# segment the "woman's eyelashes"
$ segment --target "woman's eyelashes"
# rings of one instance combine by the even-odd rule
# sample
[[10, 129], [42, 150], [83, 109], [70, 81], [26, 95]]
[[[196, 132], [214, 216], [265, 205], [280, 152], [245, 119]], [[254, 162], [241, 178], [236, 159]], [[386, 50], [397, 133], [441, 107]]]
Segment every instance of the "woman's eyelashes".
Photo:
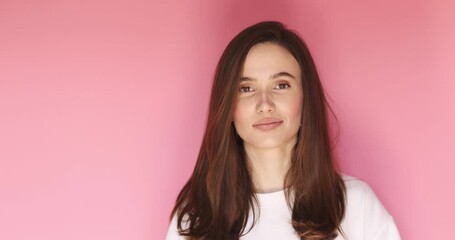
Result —
[[250, 86], [241, 86], [240, 88], [240, 92], [246, 93], [249, 92], [253, 91], [253, 88]]
[[[272, 88], [275, 90], [279, 90], [291, 88], [291, 86], [290, 84], [285, 82], [282, 82], [277, 84]], [[239, 91], [242, 93], [247, 93], [254, 92], [255, 90], [253, 86], [245, 85], [244, 86], [240, 86]]]
[[284, 89], [292, 87], [289, 85], [291, 84], [285, 83], [278, 83], [275, 87], [274, 89]]

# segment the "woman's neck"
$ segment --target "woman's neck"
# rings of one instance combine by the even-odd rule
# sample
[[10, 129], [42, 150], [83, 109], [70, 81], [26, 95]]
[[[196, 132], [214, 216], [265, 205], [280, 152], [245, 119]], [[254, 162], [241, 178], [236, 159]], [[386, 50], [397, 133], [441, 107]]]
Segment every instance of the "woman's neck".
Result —
[[284, 186], [284, 180], [291, 163], [291, 152], [292, 148], [282, 148], [260, 149], [245, 145], [247, 160], [251, 169], [252, 180], [255, 187], [255, 191], [259, 193], [267, 193], [282, 190]]

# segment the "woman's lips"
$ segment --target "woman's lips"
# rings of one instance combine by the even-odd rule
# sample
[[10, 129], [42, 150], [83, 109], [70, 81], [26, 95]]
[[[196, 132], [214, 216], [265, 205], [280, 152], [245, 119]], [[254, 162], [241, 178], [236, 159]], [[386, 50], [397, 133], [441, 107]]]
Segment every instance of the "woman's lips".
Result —
[[263, 119], [254, 124], [253, 127], [254, 127], [261, 130], [271, 130], [281, 125], [283, 122], [282, 120], [272, 119]]

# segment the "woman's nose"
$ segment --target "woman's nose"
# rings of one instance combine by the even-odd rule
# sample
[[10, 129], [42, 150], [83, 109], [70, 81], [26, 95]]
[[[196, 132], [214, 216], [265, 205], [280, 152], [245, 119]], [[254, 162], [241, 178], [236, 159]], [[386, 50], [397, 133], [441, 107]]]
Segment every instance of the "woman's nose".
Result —
[[260, 113], [268, 112], [272, 112], [275, 110], [275, 106], [272, 97], [269, 92], [263, 92], [258, 95], [257, 112]]

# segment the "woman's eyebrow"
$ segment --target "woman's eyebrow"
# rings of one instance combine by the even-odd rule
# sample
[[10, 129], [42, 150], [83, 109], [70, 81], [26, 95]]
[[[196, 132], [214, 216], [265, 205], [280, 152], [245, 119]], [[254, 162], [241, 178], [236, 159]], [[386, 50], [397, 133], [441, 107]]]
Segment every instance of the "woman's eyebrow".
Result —
[[[287, 72], [278, 72], [280, 73], [273, 74], [269, 79], [271, 80], [279, 77], [286, 76], [291, 78], [295, 80], [295, 77], [291, 74]], [[240, 80], [241, 82], [246, 81], [253, 81], [257, 80], [255, 78], [245, 77], [241, 77]]]
[[248, 77], [241, 77], [240, 80], [241, 82], [246, 81], [255, 81], [256, 79]]
[[274, 79], [280, 77], [285, 76], [295, 79], [295, 77], [291, 74], [287, 72], [280, 72], [278, 73], [277, 73], [271, 76], [270, 79]]

